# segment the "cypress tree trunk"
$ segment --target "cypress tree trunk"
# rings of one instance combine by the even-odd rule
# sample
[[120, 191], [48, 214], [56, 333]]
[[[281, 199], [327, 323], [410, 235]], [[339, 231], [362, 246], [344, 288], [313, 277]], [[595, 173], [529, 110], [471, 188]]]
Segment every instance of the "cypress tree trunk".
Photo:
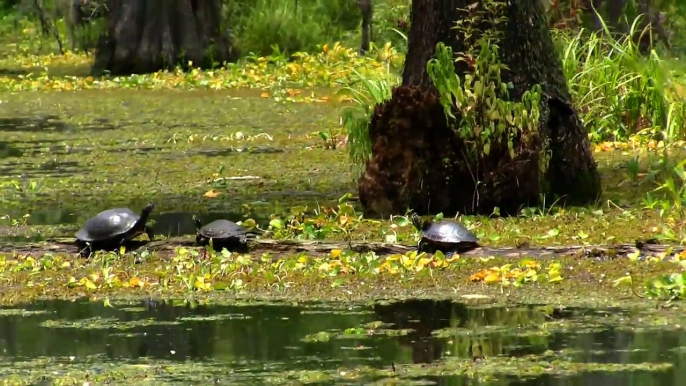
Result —
[[210, 68], [215, 63], [235, 60], [238, 56], [222, 26], [221, 0], [108, 0], [107, 30], [100, 36], [96, 50], [95, 61], [92, 70], [97, 74], [107, 70], [114, 75], [121, 75], [137, 73], [148, 73], [180, 65], [185, 66], [190, 60], [194, 67]]
[[[454, 28], [456, 21], [465, 19], [465, 12], [477, 12], [483, 3], [464, 0], [413, 0], [408, 52], [401, 86], [395, 89], [391, 100], [376, 107], [369, 128], [373, 154], [358, 184], [360, 200], [368, 217], [401, 213], [409, 208], [420, 214], [435, 213], [491, 213], [497, 206], [502, 214], [517, 214], [522, 207], [536, 205], [543, 193], [551, 193], [564, 199], [568, 204], [585, 203], [597, 199], [601, 190], [599, 178], [586, 133], [573, 108], [564, 75], [547, 26], [544, 10], [539, 0], [511, 0], [502, 4], [506, 21], [499, 25], [501, 36], [499, 58], [510, 69], [502, 71], [501, 78], [505, 83], [510, 82], [509, 100], [520, 101], [525, 92], [538, 83], [543, 90], [539, 105], [540, 118], [536, 127], [521, 132], [511, 157], [507, 148], [476, 149], [487, 155], [477, 162], [468, 156], [470, 145], [456, 131], [461, 118], [456, 112], [455, 119], [447, 121], [436, 89], [427, 71], [427, 62], [435, 55], [437, 42], [443, 42], [457, 53], [466, 51], [465, 41]], [[464, 81], [464, 74], [473, 70], [473, 63], [456, 62], [455, 71]]]

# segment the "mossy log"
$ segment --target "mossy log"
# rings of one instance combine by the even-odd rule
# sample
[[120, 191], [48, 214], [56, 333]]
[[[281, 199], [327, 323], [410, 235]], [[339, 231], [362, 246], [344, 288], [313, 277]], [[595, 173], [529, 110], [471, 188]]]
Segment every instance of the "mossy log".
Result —
[[[466, 258], [497, 256], [512, 258], [537, 257], [542, 258], [555, 258], [567, 256], [574, 256], [582, 258], [613, 259], [637, 253], [643, 256], [656, 256], [660, 254], [668, 254], [672, 256], [683, 251], [684, 247], [673, 245], [663, 245], [638, 242], [634, 244], [596, 245], [577, 245], [546, 247], [542, 246], [496, 247], [483, 246], [461, 254]], [[263, 253], [268, 253], [275, 259], [304, 252], [314, 256], [330, 255], [332, 250], [352, 250], [358, 253], [374, 252], [379, 255], [403, 254], [417, 249], [415, 245], [411, 245], [375, 242], [351, 242], [256, 239], [249, 241], [249, 253], [256, 257]], [[38, 243], [21, 243], [0, 245], [0, 253], [17, 257], [29, 255], [35, 257], [49, 253], [79, 256], [79, 249], [72, 239], [56, 239]], [[195, 248], [194, 240], [187, 238], [173, 238], [151, 242], [139, 241], [130, 241], [129, 250], [138, 251], [146, 250], [155, 252], [162, 257], [173, 256], [177, 248]]]
[[236, 60], [238, 56], [232, 43], [228, 29], [222, 26], [222, 6], [220, 0], [107, 0], [108, 10], [106, 28], [102, 33], [98, 41], [92, 73], [99, 74], [106, 71], [113, 75], [125, 75], [137, 73], [150, 73], [180, 65], [184, 68], [191, 61], [194, 67], [209, 68], [216, 63]]
[[[409, 208], [420, 214], [444, 213], [448, 217], [458, 212], [465, 214], [491, 214], [496, 207], [503, 214], [518, 214], [522, 207], [538, 205], [543, 194], [553, 199], [562, 198], [561, 204], [584, 204], [596, 200], [601, 193], [600, 179], [585, 130], [572, 106], [567, 84], [547, 26], [543, 7], [538, 0], [512, 0], [504, 6], [505, 23], [501, 24], [500, 61], [510, 69], [501, 73], [502, 82], [512, 82], [509, 99], [517, 101], [535, 85], [541, 85], [543, 92], [540, 105], [540, 119], [535, 131], [522, 133], [512, 158], [507, 148], [493, 149], [479, 164], [467, 160], [468, 146], [453, 128], [455, 120], [447, 122], [437, 92], [427, 71], [427, 62], [434, 57], [437, 43], [442, 42], [457, 53], [467, 51], [464, 41], [453, 27], [461, 14], [458, 8], [468, 8], [468, 0], [415, 0], [412, 4], [408, 52], [401, 86], [394, 89], [391, 100], [376, 106], [370, 124], [369, 133], [372, 146], [372, 155], [358, 184], [360, 200], [367, 218], [403, 213]], [[454, 67], [460, 77], [471, 70], [466, 62], [458, 62]], [[541, 167], [541, 156], [548, 159], [546, 168]]]

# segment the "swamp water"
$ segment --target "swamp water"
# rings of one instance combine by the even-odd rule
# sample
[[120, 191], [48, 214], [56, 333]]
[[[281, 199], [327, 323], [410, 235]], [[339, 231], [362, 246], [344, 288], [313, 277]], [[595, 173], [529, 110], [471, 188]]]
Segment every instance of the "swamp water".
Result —
[[472, 306], [446, 301], [416, 300], [375, 304], [311, 303], [292, 304], [251, 302], [208, 306], [179, 301], [93, 302], [81, 301], [48, 301], [0, 310], [0, 381], [4, 384], [105, 384], [299, 384], [578, 385], [686, 385], [686, 332], [677, 326], [661, 326], [658, 318], [622, 310], [561, 309], [533, 306], [495, 307]]

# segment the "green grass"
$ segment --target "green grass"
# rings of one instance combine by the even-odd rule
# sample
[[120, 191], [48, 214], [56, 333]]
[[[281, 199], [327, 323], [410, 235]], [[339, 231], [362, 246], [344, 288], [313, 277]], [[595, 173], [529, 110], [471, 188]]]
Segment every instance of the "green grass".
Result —
[[[226, 27], [230, 28], [238, 49], [244, 55], [269, 55], [275, 51], [290, 54], [303, 51], [309, 52], [316, 51], [319, 46], [341, 41], [350, 46], [359, 47], [361, 30], [361, 13], [355, 0], [291, 0], [287, 1], [269, 0], [233, 0], [224, 2], [223, 11]], [[35, 29], [37, 24], [28, 20], [22, 15], [16, 12], [9, 12], [5, 15], [0, 15], [0, 35], [6, 41], [17, 43], [15, 51], [36, 53], [57, 52], [57, 45], [50, 36], [42, 39], [37, 36], [28, 40], [26, 33]], [[395, 30], [398, 18], [408, 18], [410, 0], [375, 0], [374, 5], [374, 25], [373, 44], [381, 46], [388, 41], [401, 46], [405, 41]], [[53, 19], [66, 49], [71, 49], [71, 44], [64, 21], [50, 14]], [[83, 30], [76, 34], [93, 36], [95, 30]], [[44, 8], [51, 11], [53, 0], [45, 0]]]

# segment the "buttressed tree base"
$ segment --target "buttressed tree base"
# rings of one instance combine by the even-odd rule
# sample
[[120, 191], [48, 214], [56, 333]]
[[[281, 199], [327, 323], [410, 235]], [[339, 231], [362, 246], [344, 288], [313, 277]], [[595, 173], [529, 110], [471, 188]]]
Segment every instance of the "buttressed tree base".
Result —
[[[473, 3], [463, 0], [414, 0], [411, 11], [412, 22], [402, 85], [393, 91], [392, 99], [376, 107], [369, 126], [372, 155], [358, 184], [360, 199], [367, 216], [385, 216], [404, 212], [409, 208], [420, 214], [442, 212], [446, 215], [492, 213], [497, 207], [501, 214], [516, 214], [524, 207], [538, 204], [543, 194], [567, 204], [581, 204], [596, 200], [601, 192], [600, 179], [586, 133], [573, 107], [564, 75], [548, 29], [543, 8], [538, 0], [490, 1]], [[438, 42], [445, 44], [441, 66], [431, 66], [439, 55]], [[462, 23], [462, 29], [456, 27], [456, 20], [471, 20], [472, 24]], [[433, 77], [445, 80], [444, 84], [437, 85], [431, 75], [433, 70]], [[479, 39], [487, 34], [498, 39]]]

